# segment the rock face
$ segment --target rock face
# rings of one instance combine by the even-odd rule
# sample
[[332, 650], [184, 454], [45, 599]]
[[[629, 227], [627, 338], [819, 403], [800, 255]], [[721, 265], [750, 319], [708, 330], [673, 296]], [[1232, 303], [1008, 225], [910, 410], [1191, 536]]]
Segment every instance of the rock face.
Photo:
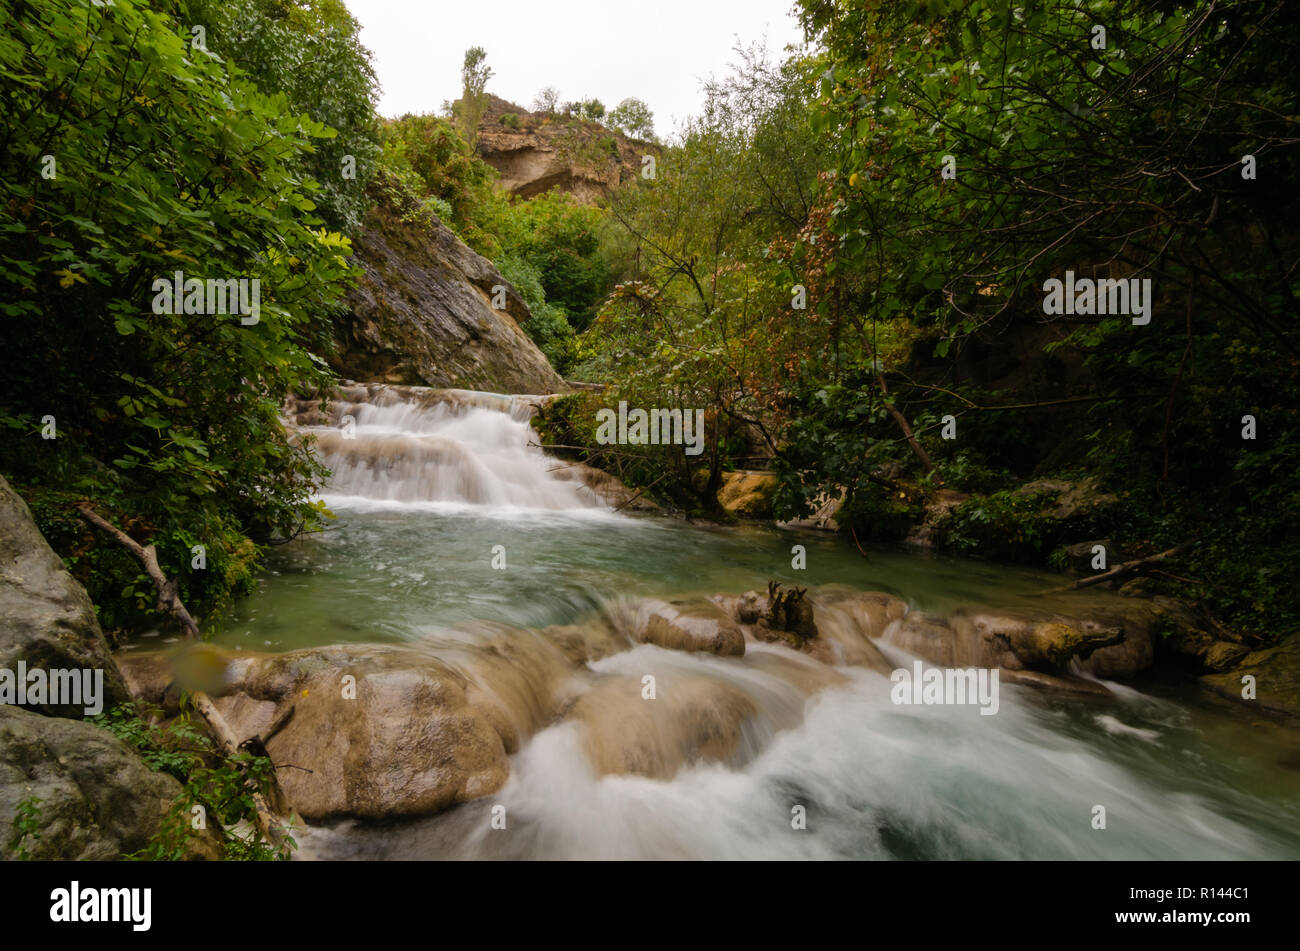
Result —
[[[0, 668], [15, 670], [18, 662], [23, 660], [29, 669], [103, 669], [104, 709], [129, 699], [127, 688], [113, 662], [89, 596], [64, 567], [37, 528], [24, 501], [0, 477]], [[44, 713], [81, 719], [85, 708], [47, 705], [37, 708]]]
[[[102, 728], [83, 722], [84, 705], [23, 708], [0, 704], [0, 857], [16, 857], [13, 833], [21, 802], [34, 803], [38, 838], [27, 836], [21, 847], [33, 859], [113, 859], [144, 847], [158, 831], [162, 819], [181, 790], [176, 780], [150, 770], [136, 753]], [[0, 668], [14, 670], [20, 660], [30, 668], [103, 670], [103, 710], [130, 699], [126, 684], [113, 660], [86, 592], [68, 573], [40, 533], [22, 499], [0, 477]]]
[[175, 778], [150, 770], [134, 752], [106, 731], [89, 723], [43, 716], [10, 706], [0, 706], [0, 856], [14, 858], [12, 831], [20, 802], [34, 800], [40, 837], [26, 839], [24, 849], [33, 859], [108, 860], [143, 848], [155, 834], [181, 787]]
[[[1277, 647], [1249, 653], [1234, 671], [1207, 675], [1200, 680], [1210, 689], [1228, 698], [1258, 705], [1270, 710], [1300, 717], [1300, 635], [1295, 635]], [[1243, 696], [1244, 684], [1242, 678], [1247, 675], [1255, 677], [1255, 700], [1246, 700]]]
[[536, 114], [505, 100], [489, 95], [486, 109], [478, 130], [478, 153], [500, 173], [499, 187], [525, 199], [558, 187], [582, 203], [593, 204], [610, 194], [617, 186], [640, 172], [642, 155], [658, 153], [657, 146], [630, 140], [620, 133], [577, 118]]
[[[531, 316], [523, 300], [488, 260], [475, 253], [431, 214], [408, 222], [382, 198], [367, 216], [362, 233], [354, 240], [355, 256], [365, 273], [346, 299], [352, 314], [338, 322], [338, 353], [333, 362], [341, 375], [360, 380], [513, 393], [555, 393], [567, 390], [562, 380], [519, 324]], [[492, 307], [493, 294], [504, 294], [504, 310]]]

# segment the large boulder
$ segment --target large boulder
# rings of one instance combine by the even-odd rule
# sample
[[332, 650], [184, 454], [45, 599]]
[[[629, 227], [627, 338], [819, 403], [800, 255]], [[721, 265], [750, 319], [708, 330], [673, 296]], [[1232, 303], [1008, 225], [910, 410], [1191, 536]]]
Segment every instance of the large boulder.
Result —
[[[158, 831], [163, 819], [182, 790], [179, 783], [169, 776], [150, 770], [137, 754], [110, 733], [90, 723], [45, 716], [10, 706], [0, 706], [0, 857], [16, 858], [13, 837], [21, 803], [34, 810], [39, 839], [28, 835], [21, 847], [31, 858], [45, 860], [109, 860], [143, 848]], [[206, 837], [196, 835], [195, 842], [212, 857], [213, 847]]]
[[975, 609], [957, 609], [947, 621], [954, 633], [953, 662], [958, 667], [998, 667], [1016, 670], [1062, 671], [1073, 661], [1086, 658], [1101, 649], [1124, 642], [1125, 630], [1093, 621], [1027, 612], [991, 612]]
[[792, 604], [788, 602], [774, 610], [772, 595], [798, 595], [798, 590], [770, 586], [768, 592], [749, 591], [739, 596], [715, 596], [711, 601], [736, 622], [747, 639], [771, 643], [781, 643], [827, 665], [861, 666], [882, 672], [892, 669], [874, 642], [892, 622], [902, 617], [908, 608], [905, 601], [883, 592], [863, 592], [844, 585], [832, 584], [809, 589]]
[[[547, 359], [519, 325], [530, 317], [526, 303], [490, 261], [474, 252], [434, 216], [421, 213], [410, 219], [381, 196], [354, 240], [355, 255], [365, 272], [346, 298], [352, 313], [336, 322], [338, 341], [335, 369], [353, 379], [512, 393], [553, 393], [566, 391], [565, 385]], [[496, 295], [505, 301], [503, 310], [492, 306]]]
[[[1206, 675], [1200, 681], [1215, 692], [1232, 699], [1255, 704], [1273, 711], [1300, 717], [1300, 635], [1294, 635], [1278, 646], [1249, 653], [1233, 671]], [[1247, 675], [1254, 678], [1254, 700], [1248, 700], [1242, 695], [1247, 685], [1242, 681]]]
[[[88, 594], [68, 572], [38, 530], [25, 503], [0, 476], [0, 668], [16, 672], [19, 660], [28, 668], [91, 670], [103, 670], [104, 710], [130, 698], [126, 687], [114, 663]], [[37, 705], [31, 707], [49, 714], [80, 719], [84, 714], [84, 706]]]
[[[508, 777], [507, 743], [517, 746], [517, 728], [510, 712], [463, 674], [425, 650], [407, 646], [359, 644], [308, 649], [278, 654], [224, 651], [211, 647], [198, 648], [177, 659], [171, 669], [185, 686], [206, 688], [237, 738], [264, 737], [285, 714], [289, 718], [266, 741], [267, 752], [278, 766], [279, 782], [291, 806], [309, 821], [342, 818], [378, 819], [428, 814], [496, 792]], [[158, 660], [142, 653], [118, 657], [133, 682], [158, 688], [165, 678], [157, 673]]]
[[757, 713], [757, 706], [741, 689], [712, 677], [676, 675], [658, 677], [655, 699], [644, 699], [641, 678], [628, 676], [607, 677], [577, 698], [565, 712], [565, 719], [581, 724], [583, 748], [596, 774], [630, 774], [668, 780], [682, 767], [701, 761], [730, 762], [743, 750], [743, 724]]
[[648, 496], [644, 490], [635, 490], [627, 486], [617, 476], [583, 462], [567, 462], [553, 473], [558, 480], [580, 482], [608, 505], [619, 511], [661, 512], [661, 507]]
[[773, 515], [773, 494], [777, 484], [777, 477], [771, 472], [738, 470], [722, 473], [722, 484], [717, 493], [718, 502], [726, 512], [745, 518], [766, 519]]

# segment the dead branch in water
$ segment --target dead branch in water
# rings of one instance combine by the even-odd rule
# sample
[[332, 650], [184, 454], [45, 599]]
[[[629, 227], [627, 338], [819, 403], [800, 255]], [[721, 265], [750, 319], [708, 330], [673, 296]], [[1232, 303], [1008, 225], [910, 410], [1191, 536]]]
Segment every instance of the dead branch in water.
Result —
[[1169, 559], [1190, 547], [1193, 542], [1185, 542], [1179, 545], [1160, 553], [1124, 563], [1110, 570], [1094, 576], [1080, 579], [1069, 585], [1048, 589], [1035, 593], [1039, 595], [1063, 592], [1085, 588], [1108, 581], [1122, 578], [1142, 570], [1148, 566]]

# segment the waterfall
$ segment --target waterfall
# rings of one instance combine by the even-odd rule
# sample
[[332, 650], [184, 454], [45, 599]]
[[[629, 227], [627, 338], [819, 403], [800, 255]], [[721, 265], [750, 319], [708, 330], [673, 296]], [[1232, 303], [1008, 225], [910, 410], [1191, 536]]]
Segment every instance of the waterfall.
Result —
[[315, 436], [311, 449], [332, 472], [322, 494], [331, 505], [371, 506], [412, 505], [451, 509], [465, 508], [551, 511], [606, 510], [605, 502], [572, 473], [568, 464], [545, 455], [529, 422], [535, 407], [530, 398], [452, 390], [442, 391], [403, 387], [353, 388], [341, 391], [348, 402], [329, 401], [326, 412], [299, 410], [299, 418], [315, 424], [297, 426], [298, 433]]

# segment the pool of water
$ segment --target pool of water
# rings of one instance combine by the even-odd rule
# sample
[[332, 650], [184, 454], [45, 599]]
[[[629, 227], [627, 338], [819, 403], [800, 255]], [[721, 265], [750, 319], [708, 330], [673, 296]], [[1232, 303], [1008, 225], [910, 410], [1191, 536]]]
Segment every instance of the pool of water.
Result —
[[[314, 828], [304, 837], [303, 856], [332, 858], [1300, 858], [1300, 734], [1289, 726], [1174, 683], [1113, 684], [1111, 698], [1069, 696], [1005, 685], [999, 715], [981, 718], [973, 708], [894, 706], [886, 677], [871, 671], [846, 668], [847, 683], [807, 693], [765, 673], [764, 657], [785, 647], [757, 646], [739, 659], [680, 653], [642, 645], [590, 665], [582, 674], [593, 684], [613, 675], [702, 676], [746, 691], [758, 711], [745, 728], [744, 754], [727, 763], [695, 762], [668, 779], [596, 774], [584, 752], [580, 725], [563, 719], [535, 733], [512, 759], [510, 779], [497, 794], [426, 819], [378, 827], [348, 822]], [[216, 640], [229, 647], [276, 651], [347, 641], [437, 641], [438, 634], [479, 619], [525, 628], [580, 622], [610, 598], [732, 593], [765, 588], [768, 579], [811, 585], [839, 583], [897, 594], [919, 609], [944, 613], [962, 604], [1013, 607], [1061, 581], [1057, 575], [878, 547], [863, 553], [834, 535], [750, 526], [702, 526], [665, 518], [620, 516], [599, 508], [556, 511], [331, 497], [337, 527], [276, 549], [256, 593], [239, 605]], [[508, 830], [493, 830], [488, 811], [504, 804], [510, 817]], [[803, 546], [806, 569], [792, 568], [794, 546]], [[1093, 828], [1097, 805], [1106, 806], [1106, 828]], [[804, 828], [794, 828], [795, 809], [803, 809]]]

